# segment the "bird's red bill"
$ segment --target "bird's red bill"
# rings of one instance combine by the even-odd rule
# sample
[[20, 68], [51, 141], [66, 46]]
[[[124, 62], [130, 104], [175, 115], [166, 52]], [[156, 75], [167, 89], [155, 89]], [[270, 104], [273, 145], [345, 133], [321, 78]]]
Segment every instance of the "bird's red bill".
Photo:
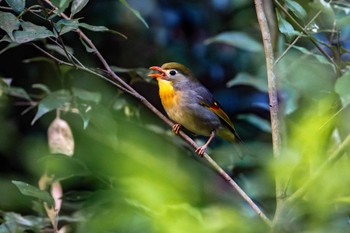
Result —
[[158, 78], [164, 77], [165, 75], [165, 73], [160, 67], [156, 66], [152, 66], [148, 69], [152, 70], [160, 72], [161, 73], [152, 73], [148, 74], [149, 77]]

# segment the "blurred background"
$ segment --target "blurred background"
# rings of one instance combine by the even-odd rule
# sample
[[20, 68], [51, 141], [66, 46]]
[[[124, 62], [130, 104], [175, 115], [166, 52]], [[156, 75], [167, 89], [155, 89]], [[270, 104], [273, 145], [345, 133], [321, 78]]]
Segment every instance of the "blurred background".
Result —
[[[0, 75], [4, 83], [11, 83], [11, 93], [4, 93], [0, 88], [0, 206], [2, 221], [15, 229], [38, 232], [50, 226], [42, 205], [35, 199], [21, 194], [12, 181], [22, 181], [37, 187], [39, 179], [45, 174], [61, 184], [63, 189], [63, 203], [59, 215], [59, 227], [66, 225], [71, 232], [267, 232], [267, 227], [250, 208], [204, 160], [200, 158], [158, 118], [147, 109], [136, 99], [122, 92], [108, 82], [86, 72], [50, 60], [30, 43], [8, 49], [5, 41], [0, 44]], [[289, 138], [284, 160], [271, 162], [271, 134], [264, 53], [253, 1], [231, 0], [183, 1], [179, 0], [129, 0], [126, 5], [123, 1], [102, 0], [90, 2], [73, 17], [91, 25], [104, 26], [119, 33], [84, 31], [93, 42], [115, 72], [164, 113], [160, 101], [156, 82], [147, 77], [148, 67], [173, 61], [185, 64], [213, 94], [234, 123], [244, 142], [244, 148], [216, 139], [210, 145], [208, 151], [224, 170], [232, 176], [269, 217], [273, 217], [275, 206], [274, 173], [283, 175], [298, 174], [289, 184], [299, 186], [303, 181], [310, 161], [316, 158], [319, 164], [331, 148], [328, 144], [334, 124], [326, 124], [325, 130], [319, 133], [319, 127], [335, 114], [328, 106], [339, 106], [339, 99], [334, 92], [336, 72], [331, 65], [299, 49], [292, 50], [278, 64], [277, 71], [281, 80], [280, 101], [284, 107]], [[323, 230], [330, 229], [335, 226], [347, 229], [348, 208], [341, 209], [334, 215], [330, 215], [330, 206], [323, 202], [337, 190], [345, 195], [349, 190], [338, 190], [349, 177], [346, 173], [347, 160], [333, 177], [342, 177], [321, 197], [313, 192], [312, 204], [299, 203], [300, 211], [296, 218], [284, 217], [289, 221], [300, 221], [298, 225], [288, 224], [288, 232], [302, 232], [301, 229], [312, 229], [322, 233], [322, 221], [333, 216], [339, 217]], [[67, 122], [72, 132], [75, 146], [73, 157], [51, 154], [48, 145], [48, 127], [56, 117], [57, 111], [49, 111], [34, 122], [38, 113], [37, 104], [48, 96], [61, 97], [62, 92], [73, 97], [66, 111], [63, 105], [59, 116]], [[78, 35], [72, 31], [61, 36], [65, 46], [84, 65], [104, 74], [100, 62], [81, 42]], [[47, 45], [53, 41], [45, 40], [34, 42], [64, 61], [64, 56]], [[38, 17], [24, 13], [22, 19], [50, 27]], [[316, 7], [300, 1], [301, 5], [312, 12]], [[340, 133], [341, 138], [349, 132], [345, 123]], [[298, 46], [313, 47], [305, 39]], [[206, 138], [194, 137], [199, 144], [205, 142]], [[5, 1], [0, 2], [1, 10], [7, 10]], [[28, 94], [34, 105], [22, 97]], [[26, 1], [27, 7], [38, 1]], [[282, 48], [288, 40], [280, 39]], [[293, 169], [298, 163], [303, 169]], [[14, 213], [22, 214], [27, 222]], [[300, 159], [308, 151], [310, 156]], [[323, 34], [314, 35], [322, 39]], [[346, 114], [339, 121], [346, 119]]]

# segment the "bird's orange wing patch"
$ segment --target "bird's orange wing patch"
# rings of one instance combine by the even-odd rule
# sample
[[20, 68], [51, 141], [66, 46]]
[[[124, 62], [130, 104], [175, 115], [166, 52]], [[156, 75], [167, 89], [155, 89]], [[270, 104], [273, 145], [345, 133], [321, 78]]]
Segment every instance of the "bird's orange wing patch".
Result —
[[234, 130], [234, 127], [232, 122], [227, 115], [219, 105], [217, 102], [214, 102], [214, 104], [210, 106], [209, 105], [209, 109], [215, 113], [217, 115], [223, 120]]

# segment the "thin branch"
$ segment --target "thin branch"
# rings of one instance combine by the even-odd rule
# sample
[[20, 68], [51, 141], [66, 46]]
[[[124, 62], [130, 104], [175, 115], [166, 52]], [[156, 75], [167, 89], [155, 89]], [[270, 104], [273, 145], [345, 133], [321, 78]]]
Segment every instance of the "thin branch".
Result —
[[[278, 88], [277, 79], [275, 75], [274, 67], [275, 61], [273, 49], [271, 41], [271, 36], [270, 31], [267, 20], [264, 10], [263, 0], [255, 0], [255, 4], [257, 16], [261, 31], [265, 53], [266, 64], [268, 84], [268, 88], [270, 108], [271, 125], [272, 133], [273, 154], [275, 159], [277, 160], [280, 158], [282, 149], [282, 139], [283, 125], [282, 121], [279, 116]], [[283, 205], [283, 199], [279, 198], [283, 196], [285, 182], [281, 178], [276, 175], [275, 177], [276, 187], [276, 210], [274, 220], [275, 225], [278, 221], [278, 217]]]
[[282, 10], [299, 29], [300, 30], [304, 33], [315, 46], [327, 59], [327, 60], [333, 64], [334, 64], [338, 71], [338, 69], [339, 69], [337, 65], [333, 60], [327, 53], [328, 52], [324, 51], [322, 47], [318, 44], [317, 40], [313, 37], [306, 31], [304, 27], [301, 26], [287, 10], [280, 4], [278, 0], [274, 0], [274, 1], [279, 8], [280, 9]]
[[343, 156], [348, 148], [350, 147], [350, 135], [348, 135], [339, 147], [331, 155], [308, 180], [304, 183], [302, 187], [298, 189], [295, 193], [291, 195], [288, 199], [289, 202], [293, 202], [303, 197], [310, 188], [316, 181], [321, 175], [325, 174], [326, 170]]
[[[294, 45], [302, 36], [304, 34], [300, 33], [293, 41], [283, 52], [276, 60], [275, 63], [276, 65], [285, 55]], [[321, 11], [320, 11], [315, 14], [315, 15], [308, 23], [305, 27], [306, 29], [313, 21], [314, 23], [314, 21], [321, 13]]]
[[123, 91], [132, 95], [134, 95], [133, 93], [126, 89], [125, 88], [114, 81], [84, 66], [80, 66], [74, 65], [68, 62], [62, 60], [54, 56], [43, 49], [34, 43], [32, 43], [33, 46], [40, 51], [46, 55], [59, 63], [59, 64], [63, 64], [69, 66], [74, 67], [81, 70], [85, 71], [101, 78], [105, 80], [114, 85]]
[[[94, 52], [94, 53], [107, 71], [109, 76], [118, 82], [123, 87], [128, 90], [127, 92], [137, 98], [150, 110], [171, 127], [175, 124], [166, 117], [157, 109], [141, 95], [123, 80], [116, 74], [113, 71], [107, 62], [93, 43], [80, 29], [75, 30], [79, 35], [87, 44]], [[247, 203], [267, 225], [271, 226], [271, 222], [263, 212], [250, 198], [226, 172], [206, 153], [202, 156], [207, 160], [212, 167], [230, 184]], [[198, 148], [198, 145], [187, 135], [184, 132], [180, 131], [179, 134], [184, 140], [194, 148]], [[56, 8], [49, 0], [43, 0], [52, 7]], [[68, 19], [69, 17], [63, 13], [61, 13], [61, 17]]]

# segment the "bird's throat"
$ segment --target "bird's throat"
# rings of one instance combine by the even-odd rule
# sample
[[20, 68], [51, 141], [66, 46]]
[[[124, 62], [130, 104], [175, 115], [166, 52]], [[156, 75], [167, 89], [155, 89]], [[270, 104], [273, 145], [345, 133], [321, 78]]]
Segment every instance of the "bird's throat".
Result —
[[177, 104], [179, 96], [177, 95], [180, 94], [176, 92], [171, 81], [166, 80], [159, 78], [156, 80], [158, 81], [159, 89], [159, 93], [161, 100], [163, 106], [166, 110], [173, 107], [173, 106]]

